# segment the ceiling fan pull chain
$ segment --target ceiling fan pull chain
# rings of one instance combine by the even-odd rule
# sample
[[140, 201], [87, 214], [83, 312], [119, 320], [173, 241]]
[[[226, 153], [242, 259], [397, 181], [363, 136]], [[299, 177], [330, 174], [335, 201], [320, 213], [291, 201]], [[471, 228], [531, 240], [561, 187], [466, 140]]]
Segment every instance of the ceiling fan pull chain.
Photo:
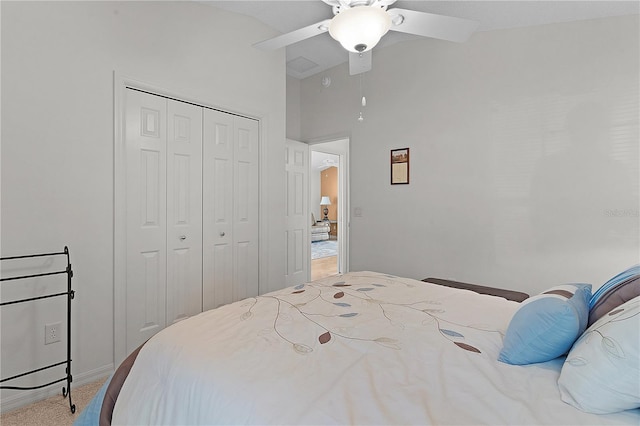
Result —
[[363, 73], [361, 73], [360, 76], [360, 89], [361, 103], [362, 107], [365, 107], [366, 105], [366, 98], [364, 94], [363, 79]]
[[361, 122], [364, 120], [362, 109], [362, 108], [366, 106], [366, 97], [364, 96], [363, 83], [363, 74], [359, 74], [359, 83], [360, 89], [361, 103], [361, 107], [362, 107], [359, 114], [358, 121]]

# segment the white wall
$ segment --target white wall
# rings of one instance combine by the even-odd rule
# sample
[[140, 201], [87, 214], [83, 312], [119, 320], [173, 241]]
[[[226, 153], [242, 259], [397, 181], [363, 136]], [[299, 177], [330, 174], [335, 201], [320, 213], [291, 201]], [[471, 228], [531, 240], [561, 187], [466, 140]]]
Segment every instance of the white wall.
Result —
[[288, 76], [286, 78], [286, 133], [288, 139], [296, 140], [300, 141], [300, 130], [301, 132], [300, 123], [300, 114], [301, 116], [300, 107], [301, 98], [300, 95], [301, 83], [299, 79]]
[[[321, 199], [321, 172], [317, 169], [311, 168], [310, 171], [309, 181], [310, 183], [310, 192], [309, 190], [310, 198], [310, 211], [313, 213], [316, 220], [317, 221], [322, 219], [324, 215], [322, 213], [322, 208], [319, 203]], [[313, 159], [314, 151], [310, 151], [310, 155], [311, 155]]]
[[[114, 71], [184, 97], [231, 110], [255, 115], [262, 119], [265, 154], [262, 205], [268, 214], [260, 235], [266, 236], [268, 256], [260, 258], [266, 281], [261, 283], [261, 292], [282, 287], [284, 272], [284, 216], [281, 209], [284, 203], [285, 75], [284, 52], [262, 52], [251, 47], [252, 43], [273, 36], [275, 32], [247, 17], [229, 13], [195, 2], [2, 2], [1, 6], [2, 104], [2, 224], [1, 247], [3, 255], [56, 250], [67, 244], [71, 250], [76, 298], [73, 304], [73, 372], [75, 385], [111, 370], [113, 361], [114, 115]], [[64, 343], [43, 347], [43, 323], [63, 319], [64, 303], [55, 308], [47, 302], [2, 313], [2, 378], [64, 357]], [[25, 395], [12, 391], [2, 392], [3, 410]], [[44, 279], [35, 284], [40, 290], [45, 289]]]
[[[351, 136], [351, 270], [376, 270], [417, 278], [433, 276], [524, 290], [532, 294], [563, 281], [586, 281], [597, 285], [640, 259], [638, 204], [639, 21], [637, 16], [624, 17], [479, 33], [463, 45], [422, 38], [373, 51], [373, 70], [364, 75], [363, 85], [367, 100], [364, 123], [357, 123], [360, 97], [358, 77], [349, 77], [346, 64], [302, 81], [302, 140], [311, 141], [342, 135]], [[411, 151], [410, 185], [389, 185], [389, 149], [410, 147]], [[320, 90], [322, 76], [332, 78], [331, 88]], [[362, 209], [362, 217], [353, 217], [354, 208]]]

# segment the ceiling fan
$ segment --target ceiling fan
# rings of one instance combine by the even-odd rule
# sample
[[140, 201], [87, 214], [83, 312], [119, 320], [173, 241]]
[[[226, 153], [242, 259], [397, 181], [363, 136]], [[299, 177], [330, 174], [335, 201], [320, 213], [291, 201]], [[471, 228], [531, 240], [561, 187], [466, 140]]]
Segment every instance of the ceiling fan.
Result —
[[371, 50], [389, 30], [456, 42], [465, 42], [477, 28], [479, 23], [471, 20], [398, 8], [387, 9], [397, 0], [321, 0], [333, 8], [334, 17], [255, 44], [258, 49], [274, 50], [327, 32], [349, 52], [350, 75], [354, 75], [371, 70]]

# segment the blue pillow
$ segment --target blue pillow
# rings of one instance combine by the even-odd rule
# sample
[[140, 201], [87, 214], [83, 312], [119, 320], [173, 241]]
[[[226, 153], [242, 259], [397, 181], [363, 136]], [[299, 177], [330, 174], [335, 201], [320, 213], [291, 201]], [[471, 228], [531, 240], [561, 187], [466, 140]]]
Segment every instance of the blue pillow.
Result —
[[530, 298], [524, 301], [514, 315], [507, 329], [500, 354], [498, 360], [505, 363], [517, 365], [522, 365], [549, 361], [567, 353], [575, 341], [586, 329], [589, 311], [588, 305], [591, 297], [591, 284], [567, 284], [552, 288], [539, 295]]
[[640, 276], [640, 264], [631, 267], [615, 276], [609, 280], [604, 284], [594, 293], [589, 302], [589, 308], [592, 309], [597, 302], [611, 289], [617, 286], [622, 284], [632, 278]]

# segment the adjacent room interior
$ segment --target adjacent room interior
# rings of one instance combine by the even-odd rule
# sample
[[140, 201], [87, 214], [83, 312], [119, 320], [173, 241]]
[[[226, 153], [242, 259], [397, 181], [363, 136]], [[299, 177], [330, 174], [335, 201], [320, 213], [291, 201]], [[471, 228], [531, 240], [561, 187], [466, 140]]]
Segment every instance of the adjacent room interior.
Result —
[[314, 280], [337, 274], [338, 270], [339, 239], [338, 230], [339, 180], [339, 159], [338, 155], [312, 150], [311, 155], [310, 192], [311, 201], [316, 200], [315, 206], [312, 210], [312, 220], [316, 220], [311, 229], [311, 279]]

